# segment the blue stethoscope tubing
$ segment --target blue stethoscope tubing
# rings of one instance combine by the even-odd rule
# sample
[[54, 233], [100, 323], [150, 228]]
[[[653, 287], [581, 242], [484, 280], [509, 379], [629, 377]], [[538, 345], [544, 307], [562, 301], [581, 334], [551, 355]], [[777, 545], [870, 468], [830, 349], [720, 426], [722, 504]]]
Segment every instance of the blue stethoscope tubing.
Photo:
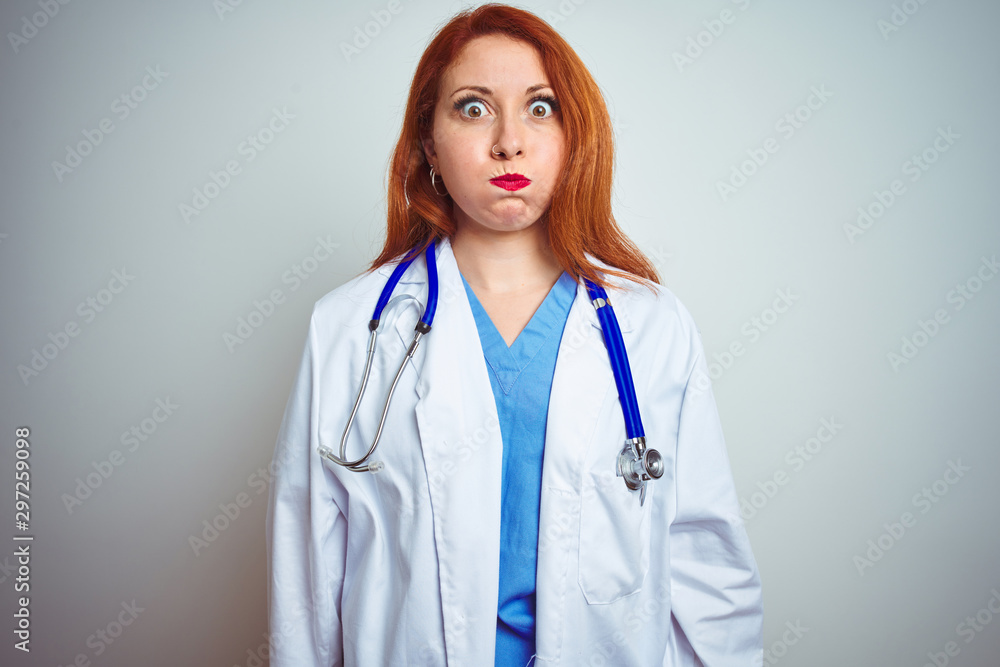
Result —
[[[436, 243], [431, 242], [425, 252], [425, 257], [428, 275], [428, 300], [421, 321], [429, 332], [435, 314], [438, 296], [438, 279], [435, 252]], [[406, 258], [396, 266], [383, 289], [378, 300], [369, 327], [373, 331], [378, 325], [381, 315], [402, 275], [414, 260], [418, 253], [411, 251]]]
[[642, 424], [629, 363], [622, 334], [616, 317], [605, 290], [585, 278], [584, 280], [588, 293], [595, 308], [604, 336], [614, 377], [623, 411], [627, 438], [632, 440], [645, 436]]
[[[662, 457], [656, 450], [645, 448], [645, 438], [629, 362], [621, 331], [605, 289], [584, 278], [585, 285], [599, 318], [623, 412], [627, 440], [617, 459], [617, 474], [625, 479], [626, 486], [631, 490], [640, 490], [640, 504], [644, 503], [647, 481], [662, 476], [664, 469]], [[381, 316], [402, 276], [420, 253], [415, 247], [394, 269], [382, 290], [369, 323], [370, 336], [363, 378], [356, 400], [343, 434], [338, 457], [330, 448], [320, 445], [318, 449], [321, 455], [355, 472], [379, 472], [384, 465], [379, 461], [369, 461], [379, 442], [393, 393], [406, 365], [412, 358], [422, 337], [430, 331], [437, 305], [438, 295], [438, 278], [435, 253], [437, 244], [431, 241], [424, 252], [428, 279], [427, 302], [422, 316], [415, 327], [414, 337], [400, 365], [388, 392], [374, 440], [363, 457], [352, 461], [346, 460], [346, 443], [369, 379]]]

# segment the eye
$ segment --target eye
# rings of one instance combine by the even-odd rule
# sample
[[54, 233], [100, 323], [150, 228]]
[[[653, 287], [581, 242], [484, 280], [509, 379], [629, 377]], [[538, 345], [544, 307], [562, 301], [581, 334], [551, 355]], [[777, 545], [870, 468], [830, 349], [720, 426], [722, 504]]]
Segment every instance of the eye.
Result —
[[[559, 109], [558, 101], [554, 97], [543, 95], [532, 99], [529, 106], [530, 113], [533, 117], [541, 119], [550, 117], [556, 113]], [[545, 113], [547, 107], [549, 114]]]
[[[483, 115], [485, 108], [483, 101], [479, 98], [472, 95], [468, 95], [454, 102], [454, 108], [461, 111], [462, 115], [466, 115], [470, 118], [479, 118]], [[468, 115], [465, 112], [465, 107], [469, 107]]]

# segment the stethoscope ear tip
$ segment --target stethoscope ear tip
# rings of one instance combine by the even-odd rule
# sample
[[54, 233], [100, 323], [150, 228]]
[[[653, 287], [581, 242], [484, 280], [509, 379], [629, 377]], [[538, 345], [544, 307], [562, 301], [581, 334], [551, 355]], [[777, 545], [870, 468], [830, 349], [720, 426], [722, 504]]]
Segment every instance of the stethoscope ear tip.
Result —
[[370, 461], [363, 465], [345, 465], [342, 459], [336, 456], [331, 448], [321, 445], [317, 446], [318, 453], [323, 457], [336, 463], [342, 465], [355, 472], [370, 472], [374, 474], [381, 472], [384, 468], [383, 461]]

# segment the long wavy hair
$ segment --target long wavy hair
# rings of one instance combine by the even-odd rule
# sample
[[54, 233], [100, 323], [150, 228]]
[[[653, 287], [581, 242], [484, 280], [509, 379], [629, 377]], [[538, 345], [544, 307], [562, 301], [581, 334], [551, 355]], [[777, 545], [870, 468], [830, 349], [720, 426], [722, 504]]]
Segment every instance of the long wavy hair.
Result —
[[450, 237], [456, 232], [451, 196], [440, 196], [433, 190], [421, 139], [431, 134], [440, 79], [467, 43], [478, 37], [496, 34], [505, 35], [535, 46], [561, 109], [566, 148], [566, 160], [547, 212], [548, 239], [557, 261], [577, 282], [583, 277], [606, 287], [597, 266], [587, 259], [585, 252], [616, 269], [600, 270], [623, 277], [658, 283], [660, 278], [652, 264], [619, 227], [612, 214], [611, 198], [614, 156], [613, 130], [605, 101], [595, 80], [570, 45], [547, 23], [532, 13], [505, 4], [491, 3], [460, 12], [439, 30], [423, 53], [412, 80], [400, 136], [390, 160], [387, 188], [387, 231], [384, 247], [368, 268], [375, 269], [414, 249], [423, 250], [435, 239]]

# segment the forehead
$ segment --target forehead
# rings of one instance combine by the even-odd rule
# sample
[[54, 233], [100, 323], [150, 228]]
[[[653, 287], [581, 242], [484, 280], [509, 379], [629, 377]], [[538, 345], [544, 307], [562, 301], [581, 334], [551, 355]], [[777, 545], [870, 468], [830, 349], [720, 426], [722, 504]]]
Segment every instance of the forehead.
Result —
[[[505, 35], [488, 35], [474, 38], [462, 48], [442, 75], [442, 82], [461, 85], [475, 85], [484, 83], [485, 78], [499, 83], [503, 81], [518, 82], [531, 78], [534, 84], [544, 72], [540, 55], [532, 45]], [[482, 80], [473, 80], [468, 77], [474, 77]]]

